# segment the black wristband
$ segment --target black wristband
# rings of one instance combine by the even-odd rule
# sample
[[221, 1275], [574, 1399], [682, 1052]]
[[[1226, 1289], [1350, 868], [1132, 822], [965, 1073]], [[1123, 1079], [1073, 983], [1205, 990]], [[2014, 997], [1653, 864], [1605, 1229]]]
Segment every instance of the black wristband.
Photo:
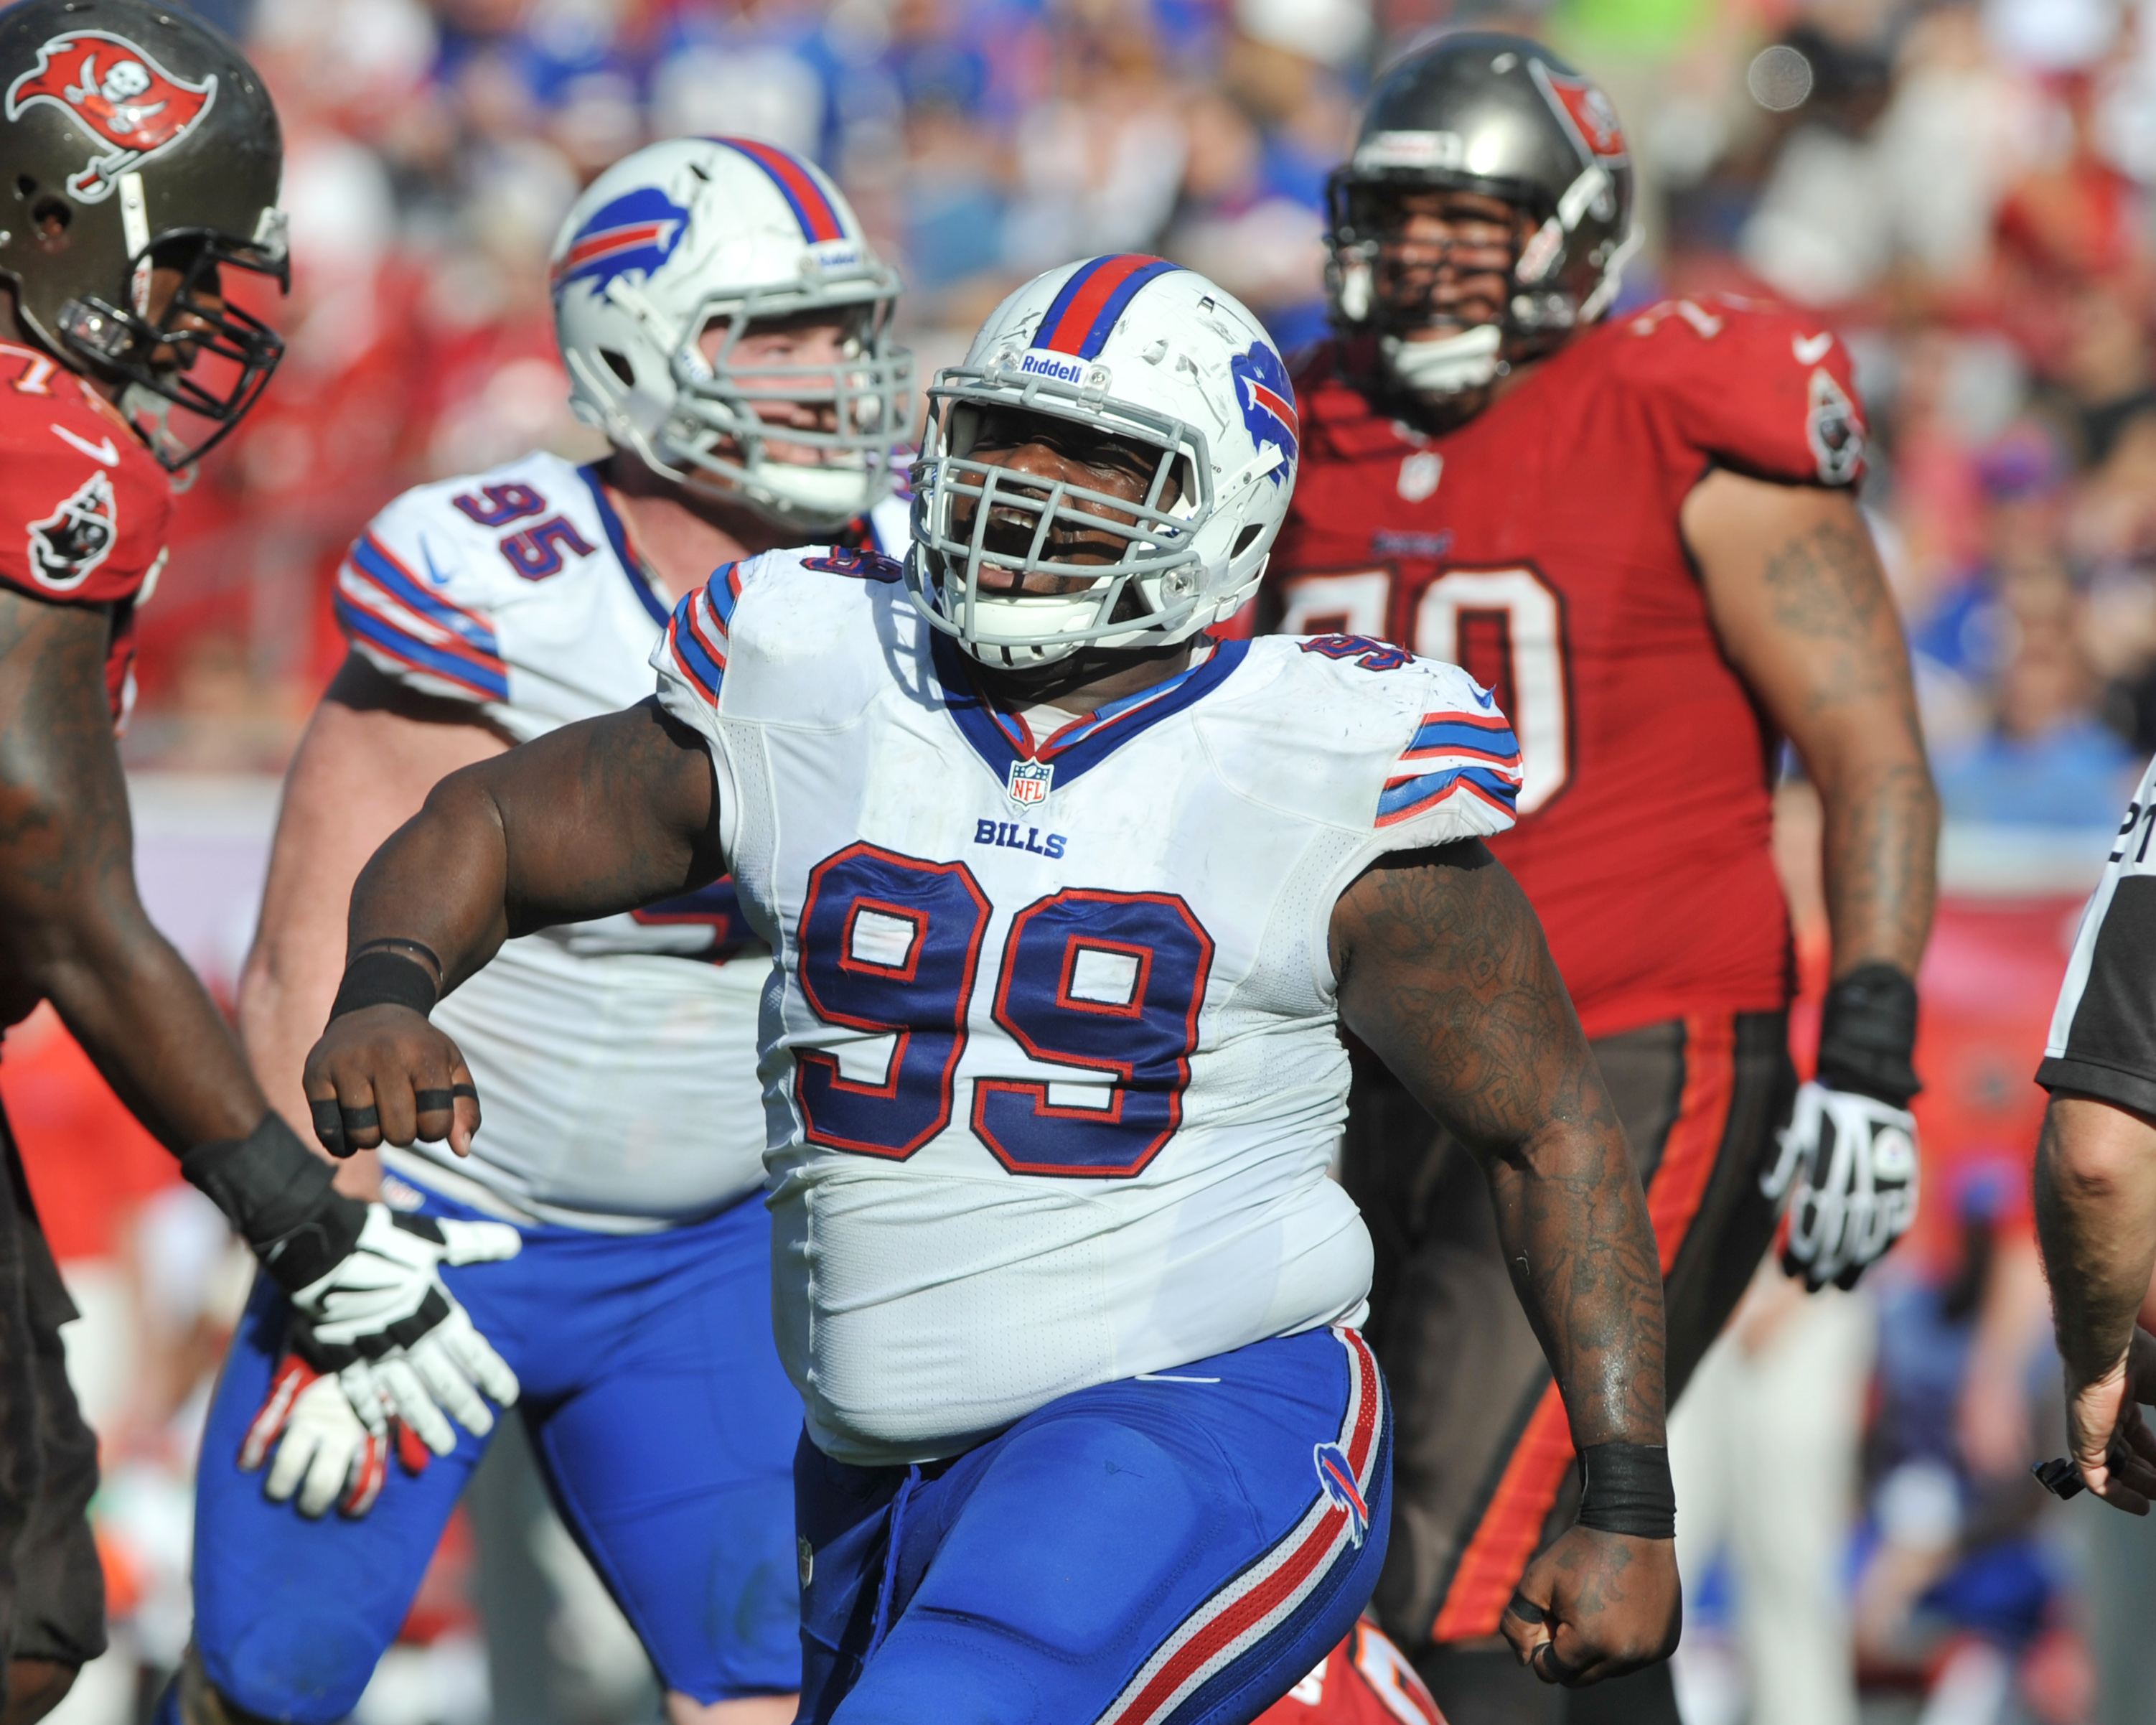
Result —
[[1831, 1088], [1860, 1093], [1902, 1108], [1922, 1086], [1911, 1064], [1917, 1030], [1917, 997], [1914, 981], [1892, 964], [1876, 962], [1862, 965], [1830, 986], [1824, 1004], [1817, 1069], [1820, 1081]]
[[289, 1294], [307, 1286], [352, 1252], [366, 1216], [366, 1205], [335, 1192], [331, 1168], [309, 1151], [276, 1112], [270, 1111], [244, 1139], [217, 1141], [192, 1148], [179, 1158], [182, 1174], [216, 1204], [256, 1253], [267, 1273]]
[[346, 968], [329, 1016], [331, 1022], [341, 1015], [379, 1004], [405, 1006], [425, 1017], [439, 999], [434, 976], [417, 960], [384, 949], [362, 952]]
[[1676, 1506], [1666, 1447], [1612, 1440], [1585, 1448], [1578, 1455], [1583, 1491], [1577, 1519], [1579, 1525], [1603, 1532], [1652, 1539], [1674, 1538]]

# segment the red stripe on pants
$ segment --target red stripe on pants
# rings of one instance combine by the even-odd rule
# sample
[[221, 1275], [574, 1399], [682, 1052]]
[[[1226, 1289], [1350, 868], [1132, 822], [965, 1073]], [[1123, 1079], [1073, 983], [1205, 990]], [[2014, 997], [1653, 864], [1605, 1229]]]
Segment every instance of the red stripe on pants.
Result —
[[[1556, 1384], [1546, 1385], [1460, 1561], [1432, 1627], [1431, 1640], [1444, 1642], [1491, 1635], [1534, 1551], [1574, 1455], [1563, 1403]], [[1685, 1017], [1685, 1090], [1647, 1194], [1649, 1214], [1656, 1233], [1662, 1275], [1666, 1279], [1706, 1191], [1727, 1131], [1734, 1090], [1736, 1026], [1732, 1014]]]

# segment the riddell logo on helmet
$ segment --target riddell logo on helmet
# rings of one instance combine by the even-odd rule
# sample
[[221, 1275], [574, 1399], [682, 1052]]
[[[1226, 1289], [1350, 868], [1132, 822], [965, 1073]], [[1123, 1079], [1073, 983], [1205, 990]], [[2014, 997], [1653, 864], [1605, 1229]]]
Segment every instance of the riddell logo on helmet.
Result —
[[49, 39], [39, 48], [38, 64], [9, 85], [4, 110], [8, 121], [16, 121], [38, 102], [54, 105], [109, 147], [65, 182], [69, 193], [84, 203], [99, 203], [110, 194], [120, 176], [160, 154], [193, 130], [214, 101], [218, 80], [213, 74], [196, 85], [172, 76], [137, 44], [105, 32], [85, 30]]
[[1046, 377], [1075, 383], [1084, 381], [1088, 367], [1085, 362], [1043, 350], [1030, 350], [1023, 355], [1018, 367], [1022, 373]]

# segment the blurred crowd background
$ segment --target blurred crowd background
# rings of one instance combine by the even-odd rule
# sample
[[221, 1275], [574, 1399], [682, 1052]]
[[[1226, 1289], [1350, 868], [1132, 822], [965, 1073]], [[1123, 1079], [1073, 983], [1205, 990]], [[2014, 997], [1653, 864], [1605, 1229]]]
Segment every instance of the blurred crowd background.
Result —
[[[1429, 31], [1491, 24], [1543, 34], [1604, 83], [1628, 125], [1647, 238], [1614, 316], [1667, 297], [1775, 296], [1809, 309], [1851, 345], [1874, 434], [1865, 501], [1908, 624], [1948, 825], [1940, 927], [1923, 978], [1925, 1208], [1917, 1231], [1859, 1293], [1804, 1302], [1768, 1272], [1702, 1375], [1676, 1431], [1690, 1613], [1680, 1681], [1688, 1725], [1908, 1720], [1940, 1725], [2156, 1720], [2156, 1537], [2141, 1522], [2041, 1496], [2026, 1466], [2060, 1446], [2046, 1307], [2025, 1195], [2041, 1096], [2030, 1081], [2073, 927], [2156, 720], [2156, 0], [1562, 0], [1505, 8], [1431, 0], [197, 0], [264, 69], [285, 120], [294, 288], [272, 311], [290, 352], [264, 404], [184, 496], [171, 567], [141, 622], [141, 701], [128, 733], [146, 899], [225, 999], [249, 937], [281, 767], [342, 649], [327, 602], [336, 560], [370, 513], [415, 480], [480, 469], [536, 444], [593, 454], [552, 353], [544, 259], [560, 216], [590, 177], [647, 139], [694, 131], [761, 135], [815, 157], [838, 177], [909, 285], [901, 326], [932, 370], [1007, 289], [1045, 265], [1104, 249], [1159, 250], [1221, 280], [1292, 347], [1321, 333], [1322, 195], [1373, 70]], [[122, 1725], [140, 1717], [187, 1635], [188, 1478], [205, 1385], [246, 1282], [245, 1260], [44, 1014], [9, 1036], [0, 1081], [84, 1317], [70, 1354], [105, 1456], [98, 1516], [116, 1623], [115, 1651], [78, 1686], [61, 1725]], [[656, 1717], [648, 1672], [509, 1441], [488, 1464], [360, 1718], [367, 1725], [576, 1725]], [[1782, 793], [1782, 852], [1813, 992], [1824, 960], [1814, 803], [1794, 775]]]

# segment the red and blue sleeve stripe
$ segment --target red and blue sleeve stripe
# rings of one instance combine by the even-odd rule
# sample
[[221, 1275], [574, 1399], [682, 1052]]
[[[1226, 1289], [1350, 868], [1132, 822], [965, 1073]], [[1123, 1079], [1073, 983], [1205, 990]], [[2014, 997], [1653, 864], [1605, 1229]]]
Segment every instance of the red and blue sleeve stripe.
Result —
[[667, 652], [676, 670], [709, 706], [716, 706], [726, 666], [727, 624], [739, 596], [738, 566], [729, 564], [716, 572], [708, 583], [685, 597], [675, 608], [666, 628]]
[[1464, 793], [1478, 799], [1511, 819], [1515, 814], [1518, 788], [1517, 781], [1486, 768], [1462, 767], [1430, 773], [1389, 780], [1380, 795], [1376, 826], [1383, 828], [1402, 823]]
[[493, 628], [484, 617], [429, 590], [369, 533], [357, 542], [339, 572], [333, 605], [341, 625], [354, 644], [396, 664], [447, 685], [459, 694], [504, 703], [509, 699], [508, 670]]
[[1410, 762], [1439, 756], [1470, 757], [1518, 771], [1520, 750], [1511, 723], [1500, 714], [1445, 711], [1425, 715], [1402, 759]]
[[1523, 771], [1516, 737], [1509, 721], [1492, 708], [1485, 711], [1445, 710], [1424, 714], [1401, 758], [1402, 764], [1430, 763], [1422, 772], [1407, 772], [1388, 780], [1381, 792], [1375, 824], [1381, 829], [1407, 821], [1462, 794], [1480, 800], [1510, 819], [1513, 817]]
[[762, 141], [722, 136], [711, 140], [742, 153], [764, 171], [786, 199], [799, 223], [804, 238], [812, 243], [845, 239], [844, 226], [834, 203], [812, 170], [792, 153]]
[[1182, 266], [1146, 254], [1120, 254], [1096, 258], [1081, 264], [1066, 281], [1045, 313], [1033, 346], [1087, 359], [1095, 358], [1137, 292], [1151, 281]]

